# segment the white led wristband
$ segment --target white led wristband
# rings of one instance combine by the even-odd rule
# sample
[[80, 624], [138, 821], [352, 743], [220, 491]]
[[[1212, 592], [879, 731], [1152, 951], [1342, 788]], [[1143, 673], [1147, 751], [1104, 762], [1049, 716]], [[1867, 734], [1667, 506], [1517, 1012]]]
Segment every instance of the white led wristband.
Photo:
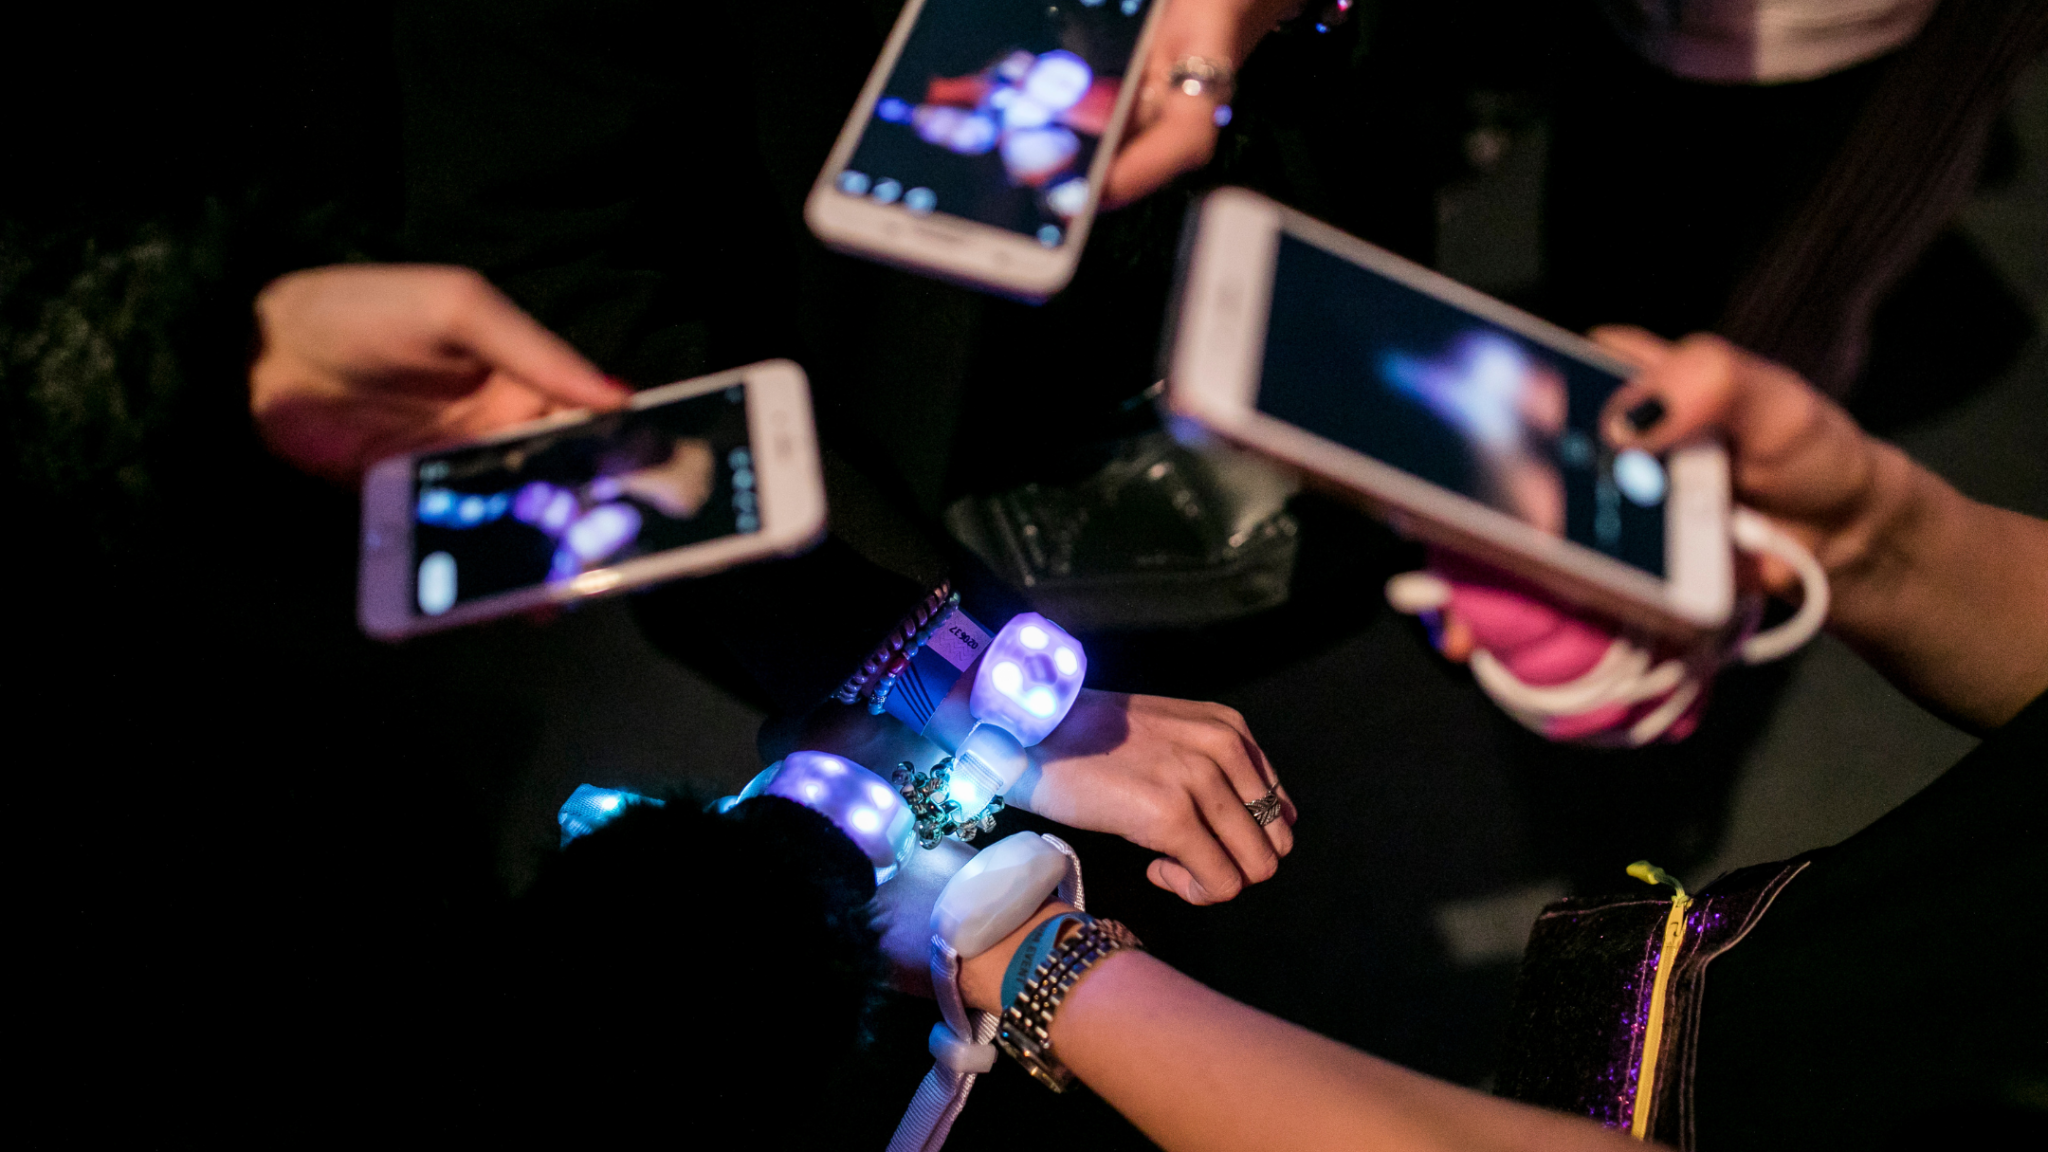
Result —
[[859, 848], [874, 867], [878, 886], [892, 878], [915, 844], [915, 819], [901, 795], [890, 783], [856, 762], [832, 754], [814, 751], [797, 751], [756, 775], [739, 794], [717, 801], [717, 811], [724, 812], [741, 801], [761, 795], [776, 795], [796, 802], [827, 817]]
[[1020, 613], [992, 636], [956, 607], [930, 630], [930, 639], [904, 665], [883, 705], [886, 710], [952, 755], [926, 773], [903, 767], [893, 780], [914, 809], [921, 843], [932, 847], [942, 835], [966, 840], [991, 827], [1004, 797], [1031, 767], [1027, 749], [1039, 743], [1063, 721], [1077, 700], [1088, 668], [1084, 648], [1072, 635], [1038, 613]]
[[1084, 900], [1079, 861], [1071, 847], [1057, 837], [1026, 832], [1012, 835], [979, 852], [951, 878], [934, 904], [931, 920], [931, 974], [943, 1020], [934, 1026], [928, 1043], [936, 1064], [920, 1086], [890, 1144], [888, 1152], [936, 1152], [944, 1142], [978, 1075], [991, 1069], [998, 1053], [993, 1041], [1000, 1016], [967, 1009], [959, 989], [959, 967], [1016, 931], [1056, 892], [1063, 902], [1081, 909]]

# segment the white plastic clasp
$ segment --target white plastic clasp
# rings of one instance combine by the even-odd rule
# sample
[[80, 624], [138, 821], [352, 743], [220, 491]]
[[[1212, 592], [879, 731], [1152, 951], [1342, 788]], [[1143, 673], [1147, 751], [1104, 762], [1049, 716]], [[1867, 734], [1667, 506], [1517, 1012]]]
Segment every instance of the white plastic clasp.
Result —
[[961, 1038], [942, 1021], [935, 1024], [930, 1034], [928, 1046], [937, 1064], [956, 1074], [977, 1074], [989, 1072], [995, 1064], [998, 1049], [992, 1044], [975, 1044]]

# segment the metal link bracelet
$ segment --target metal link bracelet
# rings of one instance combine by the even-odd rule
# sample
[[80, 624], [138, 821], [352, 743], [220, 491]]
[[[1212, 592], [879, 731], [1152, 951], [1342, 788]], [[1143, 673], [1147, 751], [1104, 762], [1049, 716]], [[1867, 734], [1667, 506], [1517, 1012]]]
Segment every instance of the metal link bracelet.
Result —
[[1049, 1032], [1053, 1017], [1069, 991], [1095, 964], [1123, 948], [1143, 949], [1142, 943], [1127, 927], [1116, 921], [1105, 919], [1079, 925], [1064, 940], [1060, 941], [1026, 979], [1023, 988], [1002, 1013], [995, 1038], [1002, 1051], [1021, 1064], [1032, 1077], [1055, 1092], [1064, 1092], [1075, 1078], [1053, 1052]]

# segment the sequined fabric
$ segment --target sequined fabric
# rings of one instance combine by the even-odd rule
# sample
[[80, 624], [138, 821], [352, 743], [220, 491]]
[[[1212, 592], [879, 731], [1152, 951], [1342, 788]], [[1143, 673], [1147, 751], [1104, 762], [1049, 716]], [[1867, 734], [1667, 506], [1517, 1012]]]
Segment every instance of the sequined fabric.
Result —
[[[1592, 1118], [1607, 1126], [1626, 1130], [1633, 1120], [1652, 992], [1671, 900], [1646, 890], [1644, 895], [1568, 899], [1548, 906], [1536, 922], [1526, 951], [1506, 1032], [1496, 1090], [1498, 1095]], [[1653, 1139], [1685, 1150], [1694, 1147], [1692, 1093], [1700, 1011], [1708, 962], [1738, 944], [1807, 861], [1797, 860], [1755, 866], [1729, 874], [1694, 897], [1668, 982], [1662, 1039], [1651, 1096], [1648, 1132]]]

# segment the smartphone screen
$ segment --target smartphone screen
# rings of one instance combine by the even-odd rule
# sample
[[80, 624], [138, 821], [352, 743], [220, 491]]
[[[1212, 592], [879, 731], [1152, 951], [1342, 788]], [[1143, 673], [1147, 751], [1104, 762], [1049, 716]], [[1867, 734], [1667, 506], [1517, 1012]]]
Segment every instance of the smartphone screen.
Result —
[[1666, 577], [1666, 470], [1656, 458], [1635, 449], [1614, 453], [1598, 437], [1598, 414], [1624, 379], [1283, 232], [1279, 243], [1257, 405], [1262, 412], [1661, 578]]
[[1113, 115], [1151, 0], [927, 0], [836, 188], [843, 195], [866, 198], [916, 216], [940, 212], [1020, 234], [1055, 248], [1064, 243], [1071, 223], [1090, 203], [1088, 172]]
[[517, 440], [420, 456], [413, 465], [414, 612], [434, 617], [470, 601], [546, 583], [561, 582], [644, 555], [761, 529], [758, 494], [743, 385], [615, 414]]

